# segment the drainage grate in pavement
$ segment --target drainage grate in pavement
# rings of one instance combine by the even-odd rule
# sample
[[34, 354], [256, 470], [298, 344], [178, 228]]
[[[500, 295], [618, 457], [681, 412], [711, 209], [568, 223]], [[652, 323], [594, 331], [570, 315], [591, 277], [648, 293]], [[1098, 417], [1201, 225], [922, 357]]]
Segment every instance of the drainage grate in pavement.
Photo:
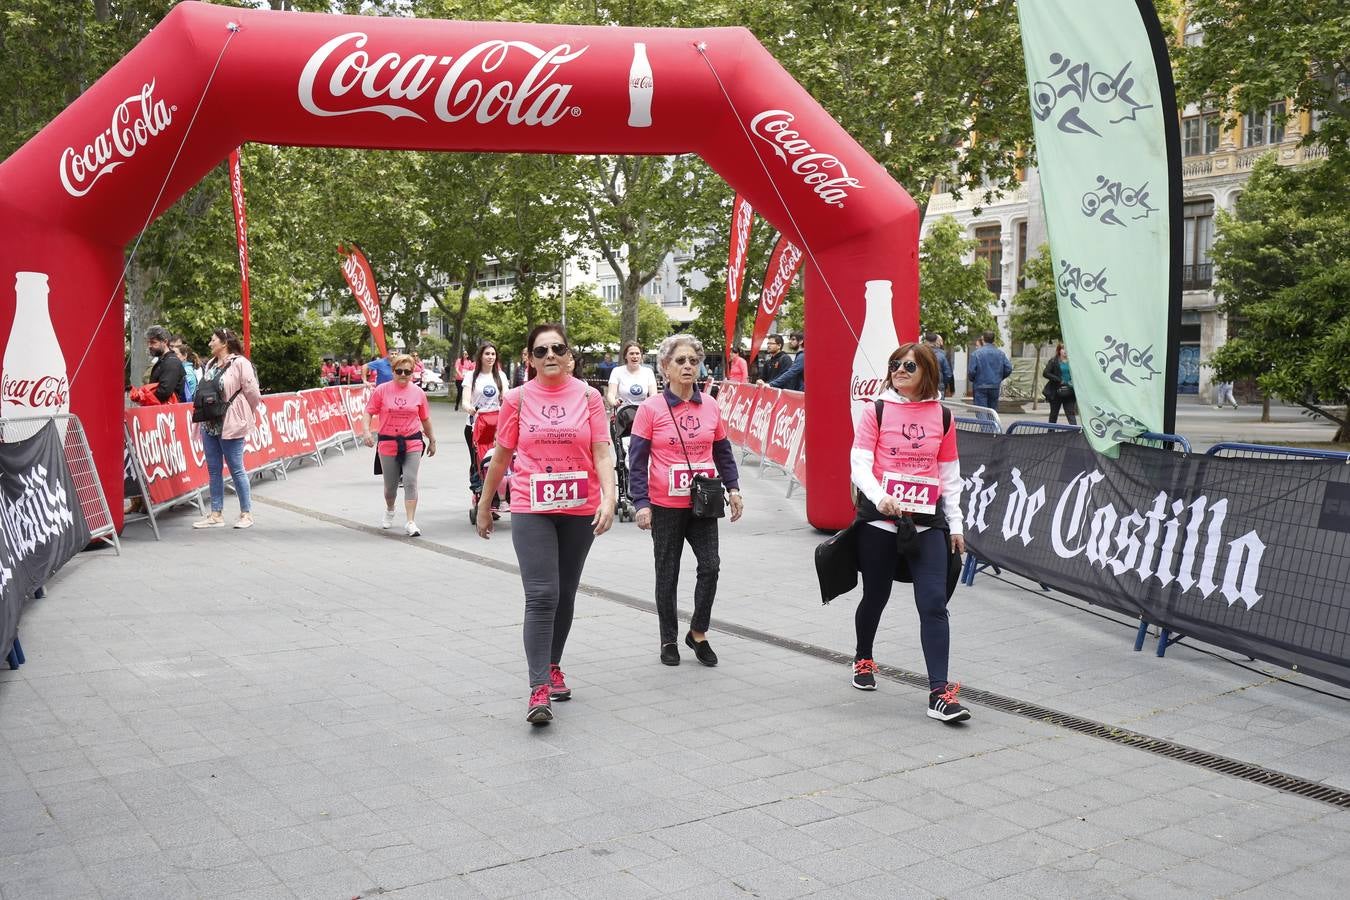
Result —
[[[962, 700], [1185, 763], [1276, 790], [1350, 810], [1350, 791], [1155, 737], [976, 688], [962, 687]], [[764, 643], [844, 666], [853, 663], [852, 655], [745, 626], [719, 621], [718, 631], [745, 639]], [[275, 499], [254, 495], [254, 500], [312, 518], [382, 537], [390, 533], [351, 520]], [[519, 575], [517, 565], [428, 541], [398, 537], [401, 541], [444, 555]], [[655, 603], [582, 582], [579, 591], [641, 611], [655, 613]], [[878, 675], [928, 691], [926, 675], [899, 667], [880, 665]]]

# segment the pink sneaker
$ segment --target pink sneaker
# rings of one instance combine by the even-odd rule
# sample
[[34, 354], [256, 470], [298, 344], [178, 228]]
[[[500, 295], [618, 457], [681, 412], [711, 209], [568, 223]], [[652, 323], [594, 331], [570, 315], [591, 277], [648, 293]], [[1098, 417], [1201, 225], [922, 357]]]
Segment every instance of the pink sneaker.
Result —
[[535, 687], [532, 691], [527, 710], [526, 721], [534, 725], [544, 725], [551, 721], [553, 717], [550, 700], [550, 685], [542, 684]]
[[565, 682], [565, 678], [564, 674], [558, 665], [550, 664], [550, 699], [556, 701], [565, 701], [571, 698], [571, 691]]

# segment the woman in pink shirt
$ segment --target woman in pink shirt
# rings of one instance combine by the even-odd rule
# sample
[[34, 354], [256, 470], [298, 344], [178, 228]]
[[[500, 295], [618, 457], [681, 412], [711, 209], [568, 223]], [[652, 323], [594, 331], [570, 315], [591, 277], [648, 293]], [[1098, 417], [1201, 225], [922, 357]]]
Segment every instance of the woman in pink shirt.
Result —
[[726, 381], [736, 383], [744, 383], [748, 381], [748, 365], [744, 357], [739, 351], [732, 350]]
[[571, 353], [563, 326], [551, 323], [534, 327], [526, 343], [535, 377], [505, 395], [497, 425], [496, 444], [477, 510], [477, 531], [484, 539], [490, 538], [494, 525], [491, 504], [514, 451], [513, 475], [510, 484], [513, 546], [516, 552], [525, 594], [524, 641], [531, 690], [526, 720], [540, 726], [552, 720], [551, 700], [567, 700], [572, 696], [559, 665], [573, 619], [576, 592], [592, 541], [612, 526], [616, 497], [615, 466], [603, 404], [598, 392], [570, 374]]
[[947, 681], [950, 639], [947, 606], [949, 598], [949, 570], [965, 549], [960, 501], [962, 486], [954, 423], [940, 401], [940, 368], [934, 353], [924, 344], [906, 343], [890, 355], [888, 388], [875, 403], [875, 415], [863, 414], [855, 424], [855, 438], [850, 456], [851, 478], [858, 491], [858, 565], [865, 591], [855, 615], [856, 644], [853, 687], [868, 691], [876, 689], [873, 642], [899, 566], [909, 569], [920, 620], [920, 637], [930, 685], [928, 716], [948, 723], [971, 717], [958, 700], [959, 683]]
[[739, 519], [743, 511], [735, 458], [718, 405], [698, 390], [695, 384], [704, 355], [701, 343], [689, 333], [666, 337], [658, 352], [658, 364], [667, 382], [665, 390], [641, 403], [635, 418], [629, 452], [630, 489], [639, 528], [652, 531], [655, 562], [656, 604], [658, 613], [662, 664], [679, 665], [676, 599], [683, 545], [687, 540], [698, 560], [693, 613], [684, 641], [703, 665], [715, 666], [719, 660], [706, 640], [720, 567], [717, 519], [692, 516], [690, 484], [696, 474], [719, 475], [730, 493], [731, 523]]
[[406, 517], [405, 532], [410, 538], [421, 534], [415, 520], [418, 498], [418, 476], [422, 455], [433, 456], [437, 450], [429, 416], [429, 405], [426, 394], [411, 381], [415, 370], [412, 355], [396, 354], [390, 360], [395, 379], [374, 388], [364, 412], [364, 441], [367, 446], [376, 446], [377, 436], [372, 430], [372, 417], [378, 417], [378, 448], [386, 508], [380, 527], [387, 529], [392, 526], [395, 516], [395, 505], [400, 479], [403, 485]]

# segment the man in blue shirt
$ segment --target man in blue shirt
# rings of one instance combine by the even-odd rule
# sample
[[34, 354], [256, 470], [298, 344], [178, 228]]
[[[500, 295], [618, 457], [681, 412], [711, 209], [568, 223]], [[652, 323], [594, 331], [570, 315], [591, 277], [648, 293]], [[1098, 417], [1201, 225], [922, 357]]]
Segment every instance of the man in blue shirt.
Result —
[[378, 357], [368, 362], [363, 366], [362, 377], [364, 382], [367, 370], [376, 372], [376, 386], [393, 380], [393, 374], [392, 367], [386, 355], [383, 357]]
[[927, 332], [924, 336], [924, 342], [934, 354], [939, 364], [940, 375], [939, 390], [941, 395], [945, 397], [948, 385], [953, 379], [953, 374], [951, 366], [944, 351], [941, 347], [938, 336], [935, 332]]
[[985, 407], [996, 411], [998, 408], [1001, 383], [1012, 374], [1012, 366], [1007, 356], [994, 344], [995, 334], [991, 331], [985, 331], [982, 336], [982, 345], [971, 354], [968, 369], [968, 373], [973, 389], [973, 401], [976, 406]]

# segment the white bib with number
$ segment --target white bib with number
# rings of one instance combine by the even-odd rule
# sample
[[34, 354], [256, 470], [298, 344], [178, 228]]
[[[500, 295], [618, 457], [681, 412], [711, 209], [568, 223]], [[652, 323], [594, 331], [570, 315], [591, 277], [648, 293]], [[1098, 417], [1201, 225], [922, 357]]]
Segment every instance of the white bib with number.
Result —
[[589, 492], [588, 473], [582, 471], [568, 472], [536, 473], [530, 476], [530, 504], [532, 512], [544, 512], [581, 507], [587, 502]]
[[693, 465], [682, 463], [673, 464], [670, 468], [668, 494], [673, 497], [688, 497], [691, 493], [691, 485], [696, 475], [716, 476], [717, 472], [715, 465], [711, 462], [701, 462]]
[[936, 504], [940, 490], [940, 480], [906, 473], [886, 472], [881, 483], [883, 490], [896, 501], [901, 512], [927, 514], [936, 513]]

